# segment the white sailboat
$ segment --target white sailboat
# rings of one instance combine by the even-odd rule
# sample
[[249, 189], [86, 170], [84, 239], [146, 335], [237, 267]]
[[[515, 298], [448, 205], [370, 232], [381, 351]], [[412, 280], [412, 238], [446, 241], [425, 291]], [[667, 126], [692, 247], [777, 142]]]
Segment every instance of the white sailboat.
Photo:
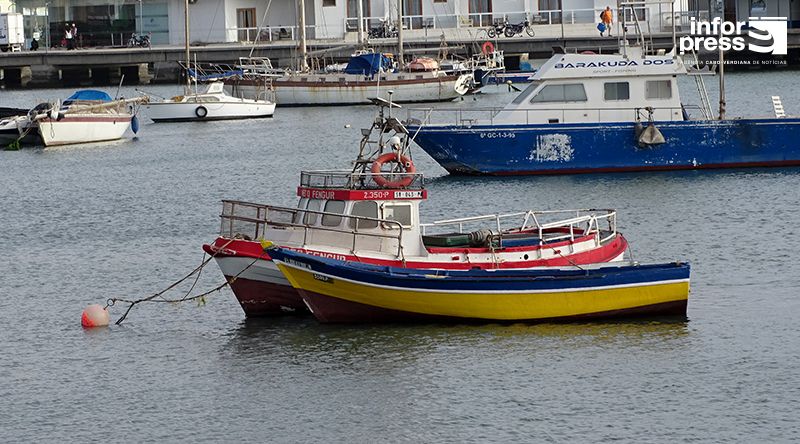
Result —
[[[427, 71], [413, 71], [405, 69], [402, 39], [402, 26], [398, 26], [398, 59], [393, 63], [382, 54], [364, 50], [353, 55], [344, 72], [314, 72], [309, 70], [304, 11], [304, 0], [299, 0], [299, 11], [300, 57], [297, 70], [287, 72], [273, 69], [266, 58], [241, 58], [239, 68], [243, 71], [240, 79], [226, 81], [234, 91], [248, 95], [255, 94], [263, 89], [262, 84], [266, 76], [274, 77], [272, 83], [277, 101], [283, 105], [346, 105], [371, 103], [370, 99], [377, 97], [388, 98], [388, 92], [393, 91], [392, 102], [419, 102], [450, 101], [468, 92], [472, 85], [472, 75], [448, 73], [438, 68]], [[398, 1], [398, 22], [402, 21], [402, 1]], [[359, 43], [364, 47], [363, 32], [359, 32]]]
[[[269, 100], [262, 94], [252, 94], [253, 99], [232, 96], [225, 92], [222, 80], [216, 80], [208, 84], [201, 92], [198, 86], [199, 75], [197, 68], [191, 69], [187, 66], [185, 71], [187, 83], [183, 95], [177, 96], [157, 102], [150, 103], [146, 107], [149, 117], [155, 122], [180, 121], [223, 120], [271, 117], [274, 113], [276, 105], [274, 101]], [[185, 54], [188, 65], [190, 59], [189, 30], [188, 0], [184, 0], [185, 15]]]

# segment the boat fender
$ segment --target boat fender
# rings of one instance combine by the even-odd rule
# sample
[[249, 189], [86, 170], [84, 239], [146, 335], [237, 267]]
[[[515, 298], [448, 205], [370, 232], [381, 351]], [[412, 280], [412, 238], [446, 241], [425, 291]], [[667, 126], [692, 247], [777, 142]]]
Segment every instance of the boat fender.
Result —
[[645, 128], [638, 138], [638, 142], [641, 147], [650, 146], [663, 144], [666, 142], [664, 137], [660, 131], [655, 127], [653, 123], [650, 123], [647, 128]]
[[644, 128], [641, 122], [637, 120], [634, 126], [634, 140], [638, 143], [639, 143], [639, 139], [641, 135], [644, 130]]
[[405, 173], [411, 174], [415, 173], [416, 169], [411, 159], [396, 152], [390, 152], [382, 155], [373, 161], [371, 172], [373, 175], [373, 179], [378, 186], [388, 188], [403, 188], [408, 186], [415, 180], [413, 175], [403, 176], [395, 180], [390, 180], [383, 176], [381, 169], [386, 162], [390, 162], [399, 163], [403, 168]]
[[471, 232], [468, 235], [470, 246], [474, 247], [488, 246], [490, 240], [493, 234], [491, 230], [486, 228]]
[[484, 55], [487, 55], [494, 52], [495, 48], [492, 42], [491, 41], [487, 41], [482, 44], [481, 48]]
[[136, 115], [135, 114], [132, 118], [131, 123], [131, 128], [134, 134], [138, 133], [139, 127], [139, 123], [138, 119]]
[[207, 110], [208, 109], [203, 106], [199, 106], [195, 109], [195, 113], [197, 117], [201, 119], [206, 117], [208, 112]]

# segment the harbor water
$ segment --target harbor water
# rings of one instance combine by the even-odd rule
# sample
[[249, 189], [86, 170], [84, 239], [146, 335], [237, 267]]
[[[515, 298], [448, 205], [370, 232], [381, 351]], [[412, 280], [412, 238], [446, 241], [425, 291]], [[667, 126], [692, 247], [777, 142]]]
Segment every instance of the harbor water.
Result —
[[[216, 238], [222, 198], [293, 206], [300, 169], [347, 167], [356, 152], [361, 128], [368, 126], [376, 110], [364, 106], [341, 108], [278, 108], [273, 119], [150, 125], [145, 115], [137, 138], [108, 144], [0, 151], [1, 238], [0, 315], [0, 442], [676, 442], [787, 442], [800, 440], [800, 338], [797, 319], [800, 315], [800, 200], [800, 169], [764, 169], [506, 178], [450, 177], [421, 150], [414, 151], [417, 168], [428, 175], [429, 200], [421, 208], [424, 220], [531, 209], [614, 208], [637, 262], [689, 260], [693, 268], [688, 320], [572, 324], [321, 326], [309, 317], [246, 319], [227, 288], [198, 303], [137, 305], [122, 325], [86, 331], [79, 326], [83, 307], [114, 297], [136, 299], [158, 292], [203, 261], [202, 244]], [[752, 116], [772, 114], [770, 95], [781, 95], [788, 114], [800, 114], [798, 71], [736, 72], [727, 76], [728, 115]], [[72, 90], [0, 91], [0, 106], [30, 107], [40, 101], [66, 97]], [[439, 106], [497, 106], [512, 98], [501, 86], [482, 96]], [[212, 288], [223, 281], [213, 262], [203, 272], [193, 292]], [[161, 95], [177, 93], [175, 86], [149, 88]], [[125, 306], [111, 307], [112, 322], [122, 316]], [[189, 287], [181, 287], [170, 296], [181, 297]]]

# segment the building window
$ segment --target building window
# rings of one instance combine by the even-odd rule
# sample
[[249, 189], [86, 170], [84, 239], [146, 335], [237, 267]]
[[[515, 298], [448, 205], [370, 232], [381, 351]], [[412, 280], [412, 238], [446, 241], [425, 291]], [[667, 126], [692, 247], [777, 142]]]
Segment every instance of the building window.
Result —
[[[351, 215], [356, 216], [367, 217], [377, 219], [378, 217], [378, 207], [377, 202], [371, 201], [356, 201], [353, 206], [351, 213]], [[376, 221], [350, 218], [349, 223], [350, 228], [366, 229], [371, 228], [377, 228], [378, 222]]]
[[561, 102], [576, 102], [587, 101], [587, 98], [583, 84], [565, 84], [563, 85], [548, 85], [543, 88], [535, 95], [531, 101], [531, 103]]
[[608, 101], [623, 100], [630, 100], [629, 83], [627, 82], [611, 82], [604, 84], [604, 99]]
[[672, 93], [671, 84], [670, 80], [661, 80], [657, 81], [646, 81], [646, 99], [669, 99], [672, 97]]
[[322, 6], [325, 7], [335, 7], [336, 5], [336, 0], [323, 0], [322, 2]]
[[242, 9], [237, 9], [236, 12], [237, 17], [238, 39], [240, 41], [252, 41], [255, 36], [255, 28], [257, 27], [256, 18], [256, 8], [244, 8]]
[[447, 0], [433, 0], [433, 3], [446, 3], [449, 1]]
[[[345, 202], [341, 200], [331, 200], [326, 202], [323, 212], [330, 213], [343, 214], [345, 206]], [[329, 226], [333, 227], [338, 226], [341, 224], [342, 217], [326, 214], [322, 218], [322, 226]]]

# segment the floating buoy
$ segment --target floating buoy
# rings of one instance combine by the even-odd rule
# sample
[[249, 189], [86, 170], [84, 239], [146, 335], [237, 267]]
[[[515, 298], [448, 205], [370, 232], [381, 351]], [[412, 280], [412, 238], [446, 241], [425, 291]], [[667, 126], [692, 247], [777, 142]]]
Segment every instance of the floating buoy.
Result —
[[346, 128], [350, 128], [351, 126], [351, 124], [345, 124], [344, 127]]
[[109, 315], [107, 309], [98, 304], [92, 304], [85, 308], [82, 314], [81, 321], [82, 326], [85, 328], [104, 327], [109, 325]]

